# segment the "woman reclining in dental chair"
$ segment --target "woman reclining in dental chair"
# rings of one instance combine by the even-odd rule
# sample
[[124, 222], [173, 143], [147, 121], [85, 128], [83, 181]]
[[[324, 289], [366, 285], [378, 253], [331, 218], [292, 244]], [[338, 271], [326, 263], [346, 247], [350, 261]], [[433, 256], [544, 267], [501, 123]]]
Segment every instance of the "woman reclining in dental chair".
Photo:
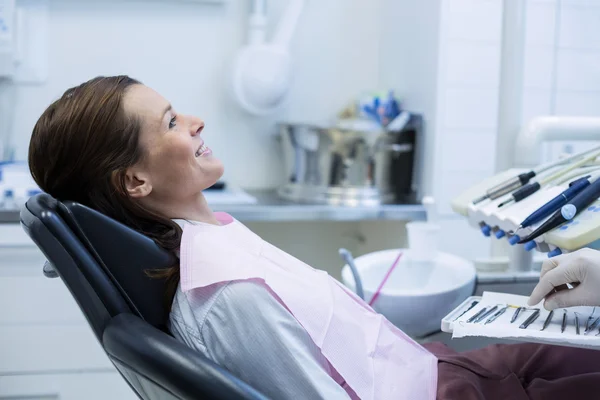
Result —
[[499, 345], [459, 354], [441, 344], [417, 344], [328, 275], [305, 264], [259, 238], [230, 215], [211, 212], [201, 192], [222, 177], [223, 165], [202, 140], [204, 122], [196, 117], [180, 114], [159, 94], [127, 76], [97, 78], [65, 91], [62, 97], [48, 107], [35, 126], [30, 144], [29, 162], [32, 175], [42, 190], [59, 199], [76, 201], [93, 208], [133, 228], [179, 256], [179, 265], [149, 274], [169, 282], [171, 288], [165, 295], [172, 306], [168, 323], [173, 336], [203, 354], [273, 399], [463, 399], [560, 399], [597, 393], [600, 389], [600, 353], [580, 349], [531, 344]]

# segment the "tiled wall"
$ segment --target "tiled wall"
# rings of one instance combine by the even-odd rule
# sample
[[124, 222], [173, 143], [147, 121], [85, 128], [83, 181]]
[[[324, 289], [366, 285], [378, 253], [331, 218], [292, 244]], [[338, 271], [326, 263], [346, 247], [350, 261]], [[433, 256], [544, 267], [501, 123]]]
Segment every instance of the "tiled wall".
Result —
[[[527, 27], [522, 119], [524, 124], [536, 115], [545, 115], [600, 116], [600, 0], [528, 0], [527, 9]], [[569, 142], [568, 140], [544, 145], [542, 150], [545, 159], [555, 158], [561, 153], [578, 151], [599, 143], [581, 142]]]
[[500, 69], [502, 14], [502, 2], [494, 0], [442, 0], [439, 76], [435, 156], [436, 166], [434, 177], [434, 194], [438, 201], [442, 227], [442, 249], [470, 258], [488, 255], [489, 244], [475, 229], [468, 227], [464, 218], [454, 214], [450, 207], [451, 200], [466, 188], [494, 173]]

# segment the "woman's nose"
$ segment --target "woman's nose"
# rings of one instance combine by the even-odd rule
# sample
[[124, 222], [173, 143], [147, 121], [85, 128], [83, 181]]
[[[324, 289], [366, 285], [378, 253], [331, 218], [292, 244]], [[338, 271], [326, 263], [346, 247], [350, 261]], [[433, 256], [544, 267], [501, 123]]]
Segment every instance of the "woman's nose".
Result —
[[199, 135], [203, 129], [204, 127], [204, 122], [202, 119], [195, 117], [190, 117], [190, 134], [193, 136]]

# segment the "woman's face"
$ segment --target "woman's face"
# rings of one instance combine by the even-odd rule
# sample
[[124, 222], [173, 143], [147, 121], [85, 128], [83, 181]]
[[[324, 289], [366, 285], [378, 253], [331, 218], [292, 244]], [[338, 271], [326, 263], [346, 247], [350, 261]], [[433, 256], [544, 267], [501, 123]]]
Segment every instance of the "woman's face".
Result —
[[135, 85], [129, 88], [124, 100], [126, 114], [137, 117], [141, 123], [141, 129], [139, 143], [142, 149], [143, 156], [141, 161], [127, 172], [127, 188], [132, 197], [149, 199], [154, 204], [169, 206], [196, 200], [201, 191], [215, 184], [223, 173], [223, 165], [220, 160], [214, 157], [211, 150], [206, 145], [202, 137], [204, 122], [198, 118], [177, 113], [167, 100], [153, 90], [143, 85]]

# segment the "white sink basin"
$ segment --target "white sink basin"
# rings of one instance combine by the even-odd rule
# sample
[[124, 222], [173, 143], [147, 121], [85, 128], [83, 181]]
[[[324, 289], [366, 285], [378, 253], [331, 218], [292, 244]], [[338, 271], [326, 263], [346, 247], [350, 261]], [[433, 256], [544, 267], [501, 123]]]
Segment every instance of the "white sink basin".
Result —
[[[371, 253], [355, 259], [355, 264], [361, 278], [366, 301], [370, 300], [392, 264], [402, 250], [403, 255], [372, 307], [383, 315], [391, 322], [410, 336], [421, 337], [440, 330], [441, 319], [469, 296], [473, 294], [476, 280], [476, 270], [471, 262], [450, 254], [439, 252], [434, 262], [415, 262], [410, 260], [410, 249], [393, 249]], [[342, 270], [342, 282], [352, 290], [356, 292], [354, 279], [349, 266], [345, 265]]]

